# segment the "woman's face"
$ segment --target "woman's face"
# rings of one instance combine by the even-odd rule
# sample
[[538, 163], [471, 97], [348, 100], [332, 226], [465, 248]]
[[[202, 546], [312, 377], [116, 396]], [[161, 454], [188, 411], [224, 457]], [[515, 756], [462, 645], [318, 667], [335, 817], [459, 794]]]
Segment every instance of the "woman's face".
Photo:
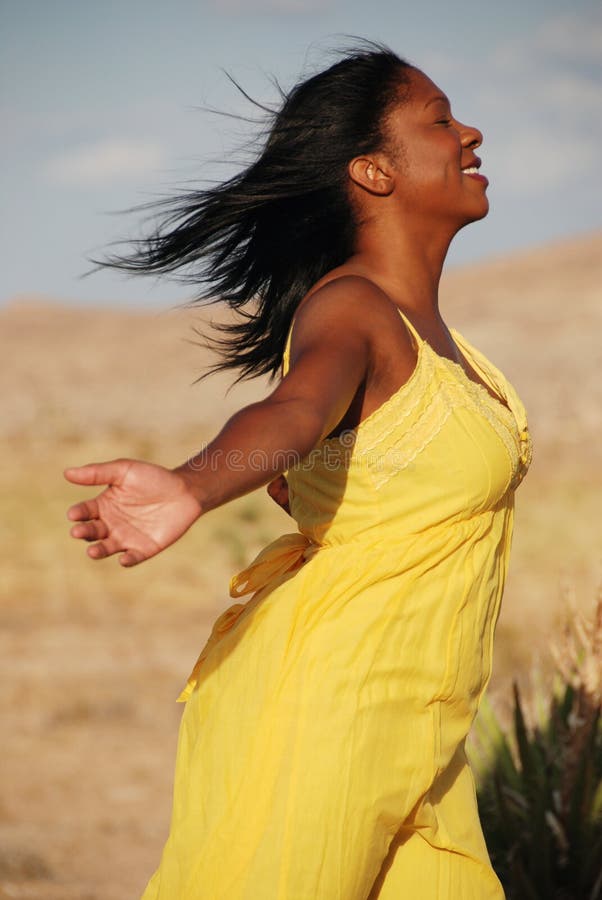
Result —
[[478, 129], [463, 124], [453, 116], [447, 99], [441, 90], [422, 72], [413, 69], [409, 98], [390, 113], [386, 125], [389, 155], [399, 176], [395, 180], [395, 189], [401, 202], [411, 213], [413, 218], [418, 217], [426, 221], [448, 219], [459, 228], [486, 215], [490, 206], [486, 195], [487, 179], [474, 171], [481, 163], [474, 151], [482, 142], [482, 135]]

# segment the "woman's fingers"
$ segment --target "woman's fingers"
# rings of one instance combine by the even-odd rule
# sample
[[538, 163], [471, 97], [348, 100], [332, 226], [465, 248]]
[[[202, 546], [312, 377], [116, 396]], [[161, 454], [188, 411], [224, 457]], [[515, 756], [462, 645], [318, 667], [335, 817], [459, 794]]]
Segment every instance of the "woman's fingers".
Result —
[[101, 463], [92, 463], [77, 467], [69, 467], [65, 469], [63, 473], [65, 478], [69, 481], [77, 484], [90, 485], [101, 485], [118, 484], [122, 482], [131, 464], [131, 460], [119, 459]]
[[102, 559], [120, 552], [132, 553], [134, 551], [128, 550], [124, 547], [122, 542], [116, 541], [113, 537], [108, 537], [105, 539], [97, 542], [88, 547], [86, 551], [88, 556], [94, 559]]
[[92, 521], [79, 522], [70, 529], [70, 535], [75, 538], [82, 539], [89, 541], [94, 541], [103, 539], [108, 537], [108, 529], [105, 523], [99, 519]]
[[119, 563], [124, 567], [131, 567], [149, 558], [141, 552], [130, 549], [127, 550], [122, 546], [108, 540], [93, 544], [87, 548], [87, 555], [93, 559], [102, 559], [120, 552]]
[[91, 499], [86, 501], [82, 501], [70, 507], [67, 512], [67, 517], [72, 521], [85, 521], [99, 518], [99, 512], [98, 503], [96, 498]]
[[286, 479], [283, 475], [279, 475], [270, 482], [267, 486], [267, 492], [274, 501], [281, 505], [288, 500], [288, 483]]
[[119, 561], [120, 565], [127, 567], [131, 567], [143, 561], [147, 558], [142, 553], [131, 550], [128, 550], [119, 557]]
[[[123, 540], [118, 540], [110, 535], [99, 541], [97, 537], [91, 536], [88, 540], [93, 540], [97, 542], [90, 545], [85, 551], [91, 559], [105, 559], [109, 556], [113, 556], [117, 553], [122, 554], [119, 558], [119, 563], [127, 568], [137, 565], [155, 554], [147, 549], [146, 552], [138, 547], [128, 547]], [[98, 532], [99, 538], [103, 529], [99, 527]], [[88, 522], [87, 525], [93, 526], [97, 523]], [[89, 533], [93, 535], [94, 528], [90, 528]], [[78, 528], [83, 526], [74, 526]]]
[[[67, 467], [63, 473], [65, 478], [72, 483], [86, 485], [109, 485], [122, 483], [130, 467], [132, 460], [117, 459], [111, 461], [99, 463], [92, 463], [77, 467]], [[68, 509], [67, 516], [71, 521], [84, 521], [99, 518], [99, 510], [97, 498], [93, 498], [77, 503]]]
[[111, 555], [103, 543], [96, 543], [87, 548], [86, 552], [89, 557], [93, 559], [101, 559], [105, 558], [110, 555]]
[[64, 469], [65, 479], [77, 484], [102, 485], [97, 496], [74, 504], [67, 510], [67, 518], [73, 523], [70, 531], [71, 537], [88, 542], [87, 556], [95, 561], [119, 553], [119, 564], [126, 567], [136, 565], [159, 553], [179, 538], [199, 515], [198, 505], [184, 487], [182, 478], [164, 467], [132, 459], [121, 459], [103, 463], [96, 463]]
[[267, 486], [267, 491], [271, 498], [287, 512], [290, 514], [289, 501], [288, 483], [284, 475], [279, 475], [270, 482]]

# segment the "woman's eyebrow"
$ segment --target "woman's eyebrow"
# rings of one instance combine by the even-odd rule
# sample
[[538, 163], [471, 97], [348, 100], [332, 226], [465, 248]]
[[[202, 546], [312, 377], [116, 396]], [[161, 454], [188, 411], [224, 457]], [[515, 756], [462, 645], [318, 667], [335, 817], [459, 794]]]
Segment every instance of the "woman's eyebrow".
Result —
[[448, 98], [445, 95], [439, 94], [430, 98], [425, 104], [425, 109], [431, 104], [438, 101], [442, 101], [449, 106], [450, 102]]

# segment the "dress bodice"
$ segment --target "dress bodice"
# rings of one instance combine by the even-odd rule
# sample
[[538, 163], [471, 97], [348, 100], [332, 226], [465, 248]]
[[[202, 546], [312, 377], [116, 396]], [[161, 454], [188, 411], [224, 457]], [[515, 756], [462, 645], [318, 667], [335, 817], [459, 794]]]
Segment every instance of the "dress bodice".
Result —
[[[443, 529], [484, 516], [511, 502], [513, 493], [524, 476], [531, 459], [531, 444], [524, 405], [504, 375], [453, 328], [451, 332], [458, 347], [484, 384], [473, 382], [461, 365], [437, 354], [400, 312], [415, 340], [418, 358], [412, 376], [387, 400], [355, 428], [323, 441], [305, 458], [289, 468], [287, 475], [291, 512], [301, 532], [320, 544], [338, 543], [356, 539], [382, 541], [385, 532], [395, 543], [430, 529]], [[283, 360], [283, 374], [288, 371], [292, 326], [286, 342]]]

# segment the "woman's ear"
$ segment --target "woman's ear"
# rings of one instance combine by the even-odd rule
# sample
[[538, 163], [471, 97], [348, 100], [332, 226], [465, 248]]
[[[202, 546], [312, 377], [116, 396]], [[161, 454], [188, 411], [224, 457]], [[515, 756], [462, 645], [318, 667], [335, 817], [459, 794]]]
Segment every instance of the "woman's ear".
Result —
[[361, 156], [355, 158], [349, 163], [348, 172], [351, 179], [354, 183], [375, 195], [386, 196], [392, 193], [394, 186], [393, 174], [384, 160], [379, 160], [374, 157], [365, 157]]

